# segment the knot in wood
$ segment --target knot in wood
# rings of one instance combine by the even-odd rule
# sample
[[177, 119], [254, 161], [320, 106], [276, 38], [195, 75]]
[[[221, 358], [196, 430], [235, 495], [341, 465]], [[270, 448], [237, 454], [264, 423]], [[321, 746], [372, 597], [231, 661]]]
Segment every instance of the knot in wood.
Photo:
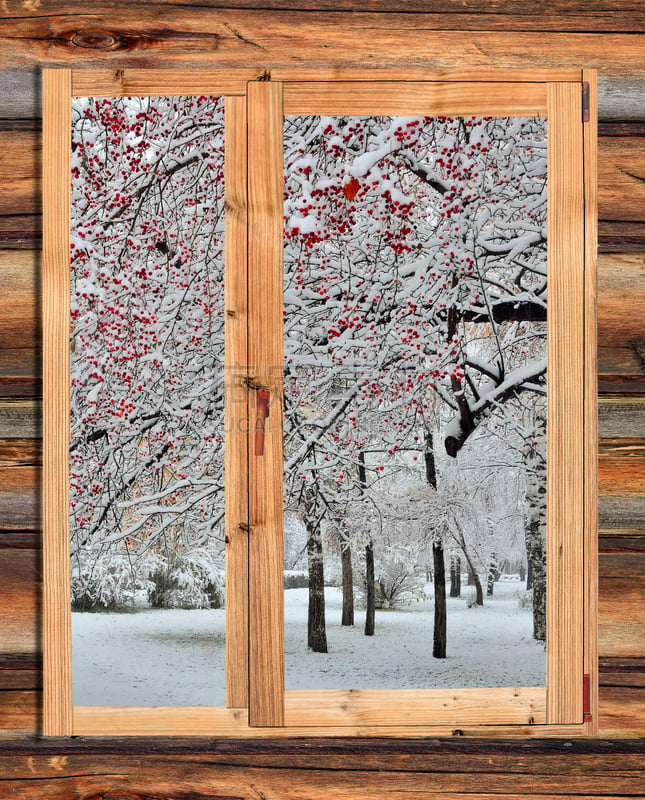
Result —
[[71, 41], [75, 46], [87, 49], [96, 49], [100, 50], [115, 49], [121, 46], [121, 38], [107, 31], [93, 30], [76, 32], [71, 38]]

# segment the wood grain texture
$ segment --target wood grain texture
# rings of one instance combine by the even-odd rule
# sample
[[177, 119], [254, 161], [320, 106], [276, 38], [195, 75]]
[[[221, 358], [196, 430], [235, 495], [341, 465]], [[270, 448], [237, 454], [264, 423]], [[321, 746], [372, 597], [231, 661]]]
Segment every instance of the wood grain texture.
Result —
[[645, 686], [632, 687], [616, 686], [601, 686], [600, 693], [598, 734], [603, 737], [645, 737]]
[[43, 683], [44, 698], [43, 730], [46, 735], [71, 735], [71, 647], [68, 471], [70, 402], [69, 387], [70, 267], [69, 263], [71, 156], [70, 141], [71, 119], [71, 74], [69, 70], [45, 70], [43, 74], [43, 229], [44, 241], [43, 264], [43, 342], [44, 346], [43, 463], [43, 647], [44, 668]]
[[[35, 118], [40, 116], [40, 74], [38, 66], [30, 65], [19, 69], [3, 70], [3, 91], [0, 95], [0, 118]], [[642, 99], [645, 94], [645, 79], [628, 79], [623, 76], [607, 77], [601, 73], [599, 77], [599, 111], [600, 119], [605, 121], [618, 120], [643, 120], [644, 115]], [[427, 77], [429, 70], [416, 66], [418, 78]], [[157, 63], [156, 59], [143, 61], [147, 68], [154, 68]], [[398, 78], [409, 77], [409, 70], [398, 69]], [[258, 77], [265, 73], [266, 68], [265, 61], [261, 59], [262, 65], [257, 71]], [[477, 79], [479, 72], [476, 67], [468, 72], [472, 78]], [[326, 76], [333, 77], [336, 69], [328, 68], [324, 71]], [[346, 52], [342, 60], [343, 64], [351, 63]], [[86, 67], [93, 66], [90, 61], [84, 61]], [[190, 53], [185, 57], [190, 67]], [[249, 61], [240, 68], [247, 67], [253, 62]], [[274, 70], [274, 77], [278, 80], [279, 73]], [[303, 78], [302, 67], [298, 77]], [[528, 68], [535, 68], [535, 63]], [[450, 78], [455, 74], [451, 71]], [[364, 67], [364, 63], [357, 66]]]
[[643, 322], [643, 310], [645, 306], [645, 254], [632, 255], [617, 254], [610, 256], [603, 256], [599, 259], [598, 288], [599, 299], [598, 308], [599, 373], [614, 375], [624, 374], [633, 375], [645, 375], [645, 326]]
[[640, 531], [645, 534], [645, 447], [642, 439], [606, 439], [601, 444], [599, 455], [599, 517], [601, 526], [606, 532], [614, 529], [635, 532]]
[[8, 439], [0, 439], [0, 467], [15, 466], [33, 466], [42, 464], [42, 441], [29, 438], [22, 438], [12, 437]]
[[[642, 120], [645, 115], [642, 99], [645, 95], [642, 55], [630, 46], [630, 39], [621, 35], [622, 46], [613, 66], [609, 65], [616, 49], [616, 36], [586, 36], [580, 32], [590, 30], [642, 31], [642, 5], [631, 0], [619, 8], [592, 0], [584, 4], [560, 0], [547, 4], [542, 0], [528, 10], [497, 0], [482, 11], [480, 0], [467, 0], [456, 8], [453, 0], [440, 0], [423, 21], [413, 13], [404, 35], [409, 38], [414, 26], [423, 27], [425, 56], [413, 42], [414, 61], [423, 69], [429, 57], [434, 64], [461, 57], [466, 63], [512, 62], [535, 66], [541, 37], [532, 34], [534, 50], [524, 48], [526, 54], [516, 54], [521, 43], [513, 43], [506, 54], [501, 48], [479, 51], [491, 38], [477, 33], [498, 28], [507, 42], [513, 29], [523, 28], [527, 37], [537, 30], [560, 30], [567, 33], [559, 38], [564, 52], [570, 40], [585, 41], [586, 51], [575, 64], [600, 64], [599, 109], [602, 120]], [[171, 1], [159, 9], [151, 5], [131, 4], [132, 16], [126, 17], [124, 4], [92, 4], [93, 17], [69, 14], [69, 5], [48, 1], [46, 11], [21, 0], [6, 0], [2, 10], [6, 17], [33, 16], [43, 13], [64, 15], [64, 24], [77, 22], [80, 34], [76, 43], [53, 41], [60, 28], [49, 30], [46, 18], [40, 20], [46, 41], [33, 40], [26, 51], [19, 41], [0, 40], [0, 54], [5, 65], [17, 56], [25, 66], [2, 71], [0, 116], [37, 118], [40, 114], [40, 89], [38, 53], [67, 52], [76, 63], [93, 67], [110, 62], [121, 67], [125, 58], [134, 65], [156, 66], [168, 59], [165, 66], [196, 63], [207, 39], [180, 37], [184, 11]], [[212, 764], [227, 742], [189, 742], [184, 744], [185, 762], [170, 763], [166, 757], [146, 760], [142, 769], [142, 756], [149, 757], [156, 747], [147, 740], [140, 743], [139, 755], [127, 756], [133, 741], [93, 745], [111, 747], [115, 757], [102, 761], [96, 750], [81, 760], [74, 754], [90, 745], [78, 740], [64, 744], [62, 754], [68, 758], [61, 773], [57, 750], [45, 756], [47, 743], [32, 741], [29, 752], [21, 761], [11, 754], [0, 766], [0, 773], [13, 775], [12, 793], [68, 797], [78, 790], [85, 796], [102, 788], [121, 793], [124, 786], [138, 786], [170, 796], [196, 785], [201, 793], [212, 796], [216, 787], [207, 782], [212, 776]], [[359, 793], [365, 786], [353, 771], [358, 766], [383, 770], [405, 764], [414, 765], [426, 775], [433, 762], [429, 743], [414, 743], [395, 742], [380, 756], [370, 756], [360, 741], [343, 742], [336, 751], [329, 740], [317, 743], [305, 740], [297, 750], [294, 744], [277, 743], [286, 750], [281, 762], [285, 768], [302, 767], [294, 782], [275, 787], [271, 796], [284, 796], [284, 792], [307, 797], [309, 775], [305, 768], [319, 767], [322, 760], [329, 769], [347, 769], [342, 786], [333, 786], [339, 796], [346, 791]], [[490, 771], [505, 777], [505, 787], [497, 786], [496, 797], [503, 796], [506, 791], [534, 792], [542, 771], [547, 769], [538, 752], [527, 748], [545, 748], [549, 743], [523, 742], [521, 750], [515, 745], [473, 756], [472, 745], [463, 740], [444, 744], [462, 747], [451, 754], [444, 749], [433, 754], [437, 770], [458, 775], [466, 769], [483, 776], [471, 793], [488, 792]], [[597, 744], [605, 757], [586, 759], [579, 748], [587, 743], [575, 742], [553, 743], [559, 749], [550, 774], [581, 775], [580, 784], [571, 784], [572, 795], [588, 791], [612, 793], [611, 778], [618, 774], [624, 780], [616, 791], [625, 796], [638, 794], [642, 785], [642, 741], [631, 762], [623, 754], [628, 744], [616, 741]], [[371, 36], [372, 29], [381, 27], [380, 39], [389, 38], [388, 21], [394, 19], [394, 50], [402, 23], [389, 15], [360, 15], [352, 4], [351, 29], [356, 48], [343, 31], [338, 38], [339, 49], [334, 51], [335, 35], [318, 38], [310, 55], [304, 34], [296, 30], [292, 49], [273, 61], [292, 59], [292, 52], [321, 63], [362, 62], [371, 46], [360, 39]], [[635, 610], [644, 598], [623, 592], [628, 580], [642, 581], [642, 568], [629, 579], [620, 563], [604, 560], [602, 594], [609, 602], [601, 609], [608, 645], [617, 640], [643, 652], [642, 639], [632, 641]], [[30, 397], [39, 395], [38, 377], [40, 365], [37, 357], [15, 348], [9, 360], [0, 365], [0, 396]], [[600, 426], [608, 438], [639, 436], [641, 396], [621, 397], [611, 394], [601, 398]], [[606, 392], [645, 390], [645, 381], [639, 381], [632, 355], [617, 347], [604, 349], [601, 388]], [[645, 229], [641, 223], [616, 218], [600, 222], [601, 245], [605, 252], [634, 253], [645, 250]], [[643, 720], [643, 708], [628, 686], [624, 694], [601, 696], [601, 709], [610, 709], [611, 719], [602, 728], [614, 737], [639, 728], [636, 723]], [[0, 241], [4, 248], [36, 248], [39, 244], [39, 215], [12, 216], [6, 206], [0, 210]], [[639, 307], [633, 290], [613, 292], [612, 298], [603, 293], [612, 286], [606, 283], [599, 295], [608, 312], [601, 326], [601, 334], [621, 329], [623, 322], [638, 318]], [[277, 49], [272, 45], [271, 53], [238, 40], [231, 45], [246, 51], [246, 64], [262, 62], [261, 70], [271, 66]], [[472, 26], [476, 31], [471, 35], [463, 35], [442, 54], [440, 36], [432, 43], [432, 30], [445, 25], [463, 31]], [[37, 612], [35, 605], [37, 578], [24, 572], [20, 588], [25, 597], [35, 594], [30, 619], [14, 626], [18, 632], [36, 624]], [[33, 732], [41, 727], [32, 693], [21, 698], [23, 718], [32, 720], [21, 728]], [[101, 34], [103, 27], [109, 33], [115, 19], [128, 28], [132, 38], [112, 41]], [[189, 12], [200, 16], [208, 35], [209, 21], [219, 16], [216, 2]], [[392, 0], [387, 9], [408, 12], [428, 9], [423, 5], [406, 0]], [[273, 0], [234, 0], [224, 5], [264, 8], [277, 6]], [[570, 51], [560, 54], [552, 43], [559, 37], [551, 36], [546, 49], [546, 62], [572, 58]], [[302, 0], [301, 6], [319, 10], [324, 7], [345, 8], [333, 0]], [[272, 756], [251, 748], [244, 764], [253, 768]], [[223, 52], [213, 48], [206, 56], [215, 66], [227, 62], [227, 42]], [[255, 12], [255, 29], [232, 26], [240, 37], [246, 37], [262, 23], [263, 11]], [[614, 522], [618, 523], [626, 501], [612, 489], [611, 497], [616, 506]], [[406, 796], [425, 789], [425, 797], [435, 790], [430, 777], [426, 783], [413, 785]], [[254, 774], [249, 777], [240, 796], [256, 796]], [[208, 765], [194, 774], [199, 751], [208, 751]], [[617, 195], [610, 175], [605, 185], [619, 203], [629, 202], [629, 196]], [[380, 0], [369, 0], [361, 7], [374, 11], [384, 10]], [[282, 15], [287, 28], [296, 17], [285, 7]], [[324, 777], [316, 777], [314, 790], [324, 793]], [[4, 594], [0, 594], [0, 617], [8, 607]], [[16, 28], [10, 18], [4, 28], [10, 36]], [[630, 73], [625, 73], [620, 63], [631, 58]], [[25, 522], [38, 524], [36, 514], [31, 512]], [[639, 520], [637, 513], [626, 515], [636, 527]], [[100, 48], [108, 44], [114, 51], [101, 55]], [[375, 785], [374, 796], [383, 796], [381, 788]], [[409, 47], [400, 49], [403, 57], [411, 51]], [[598, 775], [606, 781], [600, 785], [594, 782]], [[22, 717], [13, 712], [13, 725]], [[4, 373], [4, 364], [10, 363], [12, 369]], [[266, 31], [269, 38], [275, 38], [273, 31]], [[561, 788], [555, 786], [553, 793], [561, 793]]]
[[645, 439], [645, 397], [633, 397], [605, 396], [599, 398], [599, 436], [608, 439], [618, 439], [622, 438], [637, 439]]
[[485, 30], [440, 30], [432, 18], [421, 15], [388, 15], [388, 25], [381, 24], [379, 15], [305, 12], [293, 8], [256, 14], [253, 10], [156, 7], [154, 17], [124, 3], [103, 13], [99, 11], [40, 15], [0, 20], [1, 68], [13, 69], [38, 63], [83, 66], [116, 64], [120, 69], [143, 65], [144, 59], [168, 67], [190, 61], [193, 68], [244, 65], [262, 60], [264, 68], [292, 63], [318, 65], [348, 63], [387, 67], [402, 64], [430, 68], [453, 69], [499, 67], [531, 69], [537, 62], [544, 68], [576, 68], [590, 63], [607, 77], [641, 79], [645, 37], [637, 33], [605, 32], [598, 34], [574, 31], [544, 32], [538, 38], [532, 30], [517, 31], [510, 38], [505, 31]]
[[39, 401], [19, 399], [5, 399], [0, 401], [0, 439], [6, 440], [13, 439], [34, 439], [42, 437], [42, 405]]
[[2, 583], [2, 602], [0, 606], [0, 654], [27, 654], [34, 655], [40, 652], [41, 646], [40, 616], [41, 612], [41, 568], [40, 553], [35, 550], [0, 547], [0, 579]]
[[370, 690], [286, 691], [285, 696], [285, 725], [296, 727], [306, 727], [314, 720], [318, 726], [349, 726], [353, 728], [382, 725], [397, 726], [448, 726], [452, 728], [473, 725], [546, 724], [546, 688], [532, 688], [403, 690]]
[[0, 187], [0, 208], [10, 209], [12, 214], [34, 214], [40, 211], [41, 138], [38, 130], [0, 130], [0, 174], [4, 175]]
[[627, 137], [606, 137], [601, 140], [598, 155], [598, 181], [605, 189], [599, 203], [599, 217], [604, 220], [615, 220], [631, 222], [643, 222], [645, 209], [645, 140], [641, 137], [637, 138]]
[[40, 492], [41, 470], [35, 467], [12, 467], [0, 467], [0, 530], [34, 530], [40, 528]]
[[599, 253], [630, 253], [634, 254], [645, 252], [645, 223], [637, 223], [599, 220], [598, 224], [599, 230]]
[[226, 704], [230, 707], [248, 707], [248, 655], [249, 635], [248, 612], [249, 596], [248, 573], [249, 559], [248, 536], [249, 509], [248, 498], [248, 390], [245, 379], [247, 358], [247, 215], [246, 204], [247, 185], [246, 98], [226, 97], [225, 102], [225, 365], [226, 411], [225, 479], [226, 516]]
[[366, 85], [350, 82], [326, 83], [306, 81], [284, 83], [284, 115], [437, 115], [544, 116], [546, 112], [546, 85], [539, 83], [463, 83], [445, 82], [428, 84], [412, 82]]
[[96, 749], [83, 741], [51, 748], [18, 742], [6, 743], [0, 766], [3, 770], [2, 789], [9, 798], [27, 784], [29, 800], [77, 797], [111, 800], [214, 800], [225, 797], [314, 800], [379, 798], [415, 800], [432, 797], [459, 800], [465, 796], [478, 800], [560, 797], [566, 771], [566, 796], [578, 800], [592, 798], [638, 797], [643, 774], [642, 744], [633, 741], [585, 743], [589, 749], [578, 748], [579, 742], [527, 742], [520, 750], [511, 743], [452, 741], [370, 742], [324, 741], [318, 745], [298, 741], [234, 743], [221, 747], [203, 739], [184, 744], [177, 751], [164, 744], [138, 742], [134, 752], [123, 752], [129, 742], [109, 739]]
[[645, 582], [642, 577], [645, 572], [645, 554], [641, 553], [628, 554], [618, 553], [607, 554], [601, 553], [599, 557], [599, 650], [601, 657], [638, 657], [644, 655], [645, 629], [645, 619], [642, 612], [645, 602]]
[[34, 378], [40, 373], [40, 290], [38, 274], [38, 260], [32, 252], [0, 251], [0, 377], [7, 378], [28, 376]]
[[547, 437], [547, 562], [547, 687], [547, 720], [551, 723], [572, 723], [582, 721], [583, 629], [583, 596], [584, 440], [583, 436], [584, 366], [583, 292], [585, 247], [583, 177], [583, 145], [581, 115], [581, 92], [579, 84], [548, 84], [548, 196], [547, 203], [549, 294], [549, 308], [547, 344], [549, 372], [547, 395], [549, 418]]
[[[594, 0], [586, 5], [578, 0], [562, 0], [549, 4], [542, 0], [517, 13], [517, 7], [509, 0], [498, 0], [483, 11], [479, 0], [442, 0], [436, 3], [401, 0], [390, 2], [383, 0], [368, 0], [360, 5], [361, 14], [371, 20], [378, 14], [395, 19], [400, 15], [412, 16], [416, 20], [431, 20], [436, 27], [488, 29], [521, 30], [530, 27], [535, 30], [640, 30], [644, 21], [642, 8], [636, 0], [631, 0], [617, 8], [608, 0]], [[300, 0], [296, 3], [279, 0], [216, 0], [207, 6], [213, 14], [218, 9], [252, 10], [257, 13], [285, 10], [290, 7], [294, 10], [326, 13], [352, 12], [356, 15], [358, 8], [349, 0]], [[175, 21], [184, 19], [195, 11], [184, 3], [171, 1], [153, 4], [157, 13], [168, 19]], [[77, 3], [78, 14], [93, 12], [97, 16], [107, 16], [115, 7], [103, 0], [91, 6]], [[14, 18], [31, 16], [32, 7], [17, 0], [5, 0], [5, 6]], [[151, 5], [135, 2], [125, 7], [126, 19], [145, 19]], [[47, 3], [50, 14], [61, 14], [69, 12], [69, 5], [59, 1]], [[96, 41], [93, 46], [101, 47], [101, 41]]]
[[77, 96], [138, 96], [183, 95], [207, 95], [244, 96], [246, 91], [246, 82], [257, 79], [257, 70], [250, 69], [230, 70], [208, 70], [120, 69], [94, 70], [74, 70], [72, 78], [72, 95]]
[[595, 70], [584, 69], [582, 79], [588, 85], [589, 105], [588, 119], [583, 125], [584, 236], [584, 389], [583, 404], [584, 426], [584, 555], [584, 627], [583, 672], [589, 682], [590, 692], [588, 714], [585, 719], [589, 736], [598, 732], [598, 648], [597, 634], [598, 622], [598, 583], [597, 570], [598, 548], [598, 404], [597, 381], [597, 250], [598, 188], [597, 168], [598, 154], [597, 119], [597, 74]]
[[[283, 539], [282, 440], [283, 357], [282, 330], [283, 257], [282, 224], [283, 217], [282, 84], [256, 81], [248, 86], [248, 289], [250, 414], [255, 414], [257, 388], [268, 390], [270, 397], [269, 415], [265, 424], [264, 455], [255, 456], [253, 435], [249, 437], [249, 681], [250, 686], [249, 719], [252, 726], [281, 726], [284, 721]], [[256, 423], [252, 415], [251, 427]]]

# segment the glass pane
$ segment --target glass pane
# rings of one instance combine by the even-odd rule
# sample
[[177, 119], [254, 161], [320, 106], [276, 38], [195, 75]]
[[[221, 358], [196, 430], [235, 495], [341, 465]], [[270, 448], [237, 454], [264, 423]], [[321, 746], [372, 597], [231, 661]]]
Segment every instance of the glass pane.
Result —
[[223, 355], [224, 121], [222, 97], [132, 97], [128, 98], [78, 98], [73, 101], [71, 275], [71, 412], [70, 491], [73, 700], [76, 705], [224, 705], [224, 452]]
[[285, 201], [284, 245], [285, 361], [285, 636], [287, 689], [539, 686], [545, 684], [546, 384], [546, 120], [538, 118], [287, 117], [284, 127]]

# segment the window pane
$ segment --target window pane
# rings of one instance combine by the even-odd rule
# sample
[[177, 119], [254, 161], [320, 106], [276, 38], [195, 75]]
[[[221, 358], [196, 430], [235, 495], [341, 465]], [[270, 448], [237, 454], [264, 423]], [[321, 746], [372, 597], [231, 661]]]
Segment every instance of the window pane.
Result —
[[546, 120], [538, 118], [287, 117], [284, 127], [285, 199], [285, 608], [286, 685], [288, 689], [536, 686], [545, 684], [546, 388]]
[[224, 377], [223, 360], [224, 118], [222, 97], [132, 97], [128, 98], [78, 98], [73, 101], [71, 275], [71, 411], [70, 490], [73, 659], [73, 697], [75, 705], [224, 705]]

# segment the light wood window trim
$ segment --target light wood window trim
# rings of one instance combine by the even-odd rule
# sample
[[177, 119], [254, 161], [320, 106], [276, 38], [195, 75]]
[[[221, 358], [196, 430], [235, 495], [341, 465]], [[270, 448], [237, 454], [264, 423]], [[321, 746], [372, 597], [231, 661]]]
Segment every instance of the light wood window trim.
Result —
[[167, 731], [167, 719], [173, 719], [172, 727], [193, 729], [200, 718], [235, 719], [240, 712], [216, 707], [174, 707], [170, 709], [119, 707], [85, 707], [72, 705], [68, 454], [69, 450], [70, 385], [69, 366], [71, 154], [70, 146], [72, 98], [105, 92], [105, 96], [142, 95], [155, 96], [204, 94], [224, 97], [225, 107], [225, 363], [226, 397], [228, 402], [225, 414], [226, 556], [227, 595], [226, 614], [226, 703], [234, 708], [248, 704], [248, 531], [246, 366], [247, 362], [246, 209], [246, 75], [223, 70], [210, 72], [168, 75], [149, 69], [142, 77], [137, 70], [129, 83], [116, 74], [121, 83], [104, 81], [105, 72], [49, 69], [43, 70], [43, 183], [44, 205], [43, 311], [43, 427], [44, 449], [43, 487], [44, 647], [44, 699], [43, 730], [46, 735], [76, 735], [84, 732], [84, 720], [100, 718], [104, 734], [118, 734], [123, 718], [153, 727], [158, 735]]
[[284, 115], [307, 115], [352, 116], [385, 115], [384, 109], [388, 109], [387, 115], [468, 116], [545, 116], [547, 112], [547, 84], [507, 82], [464, 83], [451, 81], [427, 82], [410, 81], [406, 82], [387, 81], [375, 83], [363, 83], [351, 81], [335, 82], [303, 82], [284, 83]]
[[[43, 71], [44, 152], [44, 259], [43, 264], [44, 402], [44, 731], [46, 735], [205, 735], [239, 737], [348, 736], [434, 736], [461, 733], [474, 736], [575, 736], [592, 734], [597, 726], [596, 657], [596, 491], [595, 248], [597, 205], [595, 186], [596, 132], [595, 70], [456, 72], [275, 69], [271, 76], [257, 70], [172, 71], [147, 70]], [[555, 511], [553, 497], [574, 495], [574, 508], [584, 515], [584, 543], [558, 561], [561, 574], [570, 569], [575, 576], [573, 615], [580, 622], [579, 635], [550, 637], [548, 652], [549, 671], [560, 665], [559, 679], [549, 673], [548, 686], [489, 690], [426, 690], [406, 695], [406, 690], [283, 692], [282, 492], [268, 500], [259, 487], [281, 484], [282, 457], [281, 420], [275, 412], [281, 405], [281, 332], [282, 238], [282, 90], [287, 113], [396, 113], [393, 79], [412, 86], [422, 103], [404, 113], [447, 114], [547, 115], [550, 134], [580, 118], [580, 75], [591, 85], [591, 121], [574, 136], [576, 152], [561, 156], [557, 174], [549, 158], [549, 321], [553, 315], [553, 270], [564, 270], [571, 256], [576, 263], [574, 313], [566, 297], [560, 297], [572, 319], [566, 333], [584, 349], [584, 362], [570, 363], [568, 398], [560, 399], [573, 414], [573, 428], [567, 434], [581, 449], [571, 474], [548, 472], [549, 524]], [[69, 303], [69, 136], [72, 96], [105, 96], [189, 94], [226, 95], [227, 108], [248, 108], [249, 175], [248, 250], [250, 280], [248, 290], [249, 341], [241, 331], [246, 315], [246, 177], [227, 176], [227, 240], [237, 244], [225, 254], [240, 280], [226, 286], [227, 332], [227, 365], [248, 353], [249, 374], [227, 388], [238, 400], [249, 382], [248, 409], [253, 426], [257, 386], [269, 388], [272, 414], [266, 427], [265, 459], [253, 459], [252, 443], [237, 444], [239, 472], [226, 460], [230, 480], [239, 481], [248, 469], [251, 509], [241, 497], [227, 511], [228, 552], [237, 547], [241, 562], [249, 557], [252, 581], [239, 583], [239, 593], [250, 595], [252, 617], [249, 623], [249, 672], [255, 687], [249, 697], [246, 677], [227, 687], [227, 708], [73, 707], [71, 703], [71, 639], [69, 605], [69, 535], [67, 489], [69, 355], [67, 345]], [[574, 254], [571, 241], [552, 253], [553, 226], [567, 229], [550, 204], [554, 192], [565, 192], [570, 178], [580, 190], [564, 204], [584, 205], [584, 225], [577, 221], [574, 236], [584, 255]], [[372, 86], [377, 79], [387, 80], [389, 109], [377, 103], [357, 112], [345, 90], [375, 91], [383, 101], [383, 87]], [[465, 101], [482, 95], [482, 84], [499, 83], [494, 110], [466, 111]], [[582, 722], [582, 672], [591, 675], [591, 721]], [[244, 125], [239, 115], [235, 136], [236, 175], [242, 176]], [[334, 82], [324, 90], [325, 111], [311, 99], [315, 83]], [[254, 320], [271, 326], [275, 336], [262, 339]], [[460, 104], [450, 105], [449, 84], [456, 88]], [[266, 212], [279, 221], [279, 230], [267, 223]], [[274, 161], [263, 175], [262, 157]], [[251, 525], [248, 542], [244, 525], [245, 512]], [[549, 344], [549, 375], [553, 376], [552, 352]], [[559, 613], [551, 601], [549, 619]], [[235, 662], [245, 676], [244, 658]], [[477, 83], [473, 90], [456, 84]], [[581, 665], [568, 674], [567, 664]], [[557, 445], [549, 436], [549, 453]]]
[[70, 256], [69, 252], [71, 185], [71, 72], [67, 70], [45, 70], [43, 77], [43, 306], [43, 498], [43, 728], [45, 735], [71, 735], [72, 726], [69, 505], [68, 455], [69, 449], [70, 378], [69, 374]]
[[[588, 438], [584, 429], [585, 363], [584, 290], [585, 270], [593, 267], [585, 262], [582, 98], [579, 72], [577, 82], [479, 84], [472, 86], [447, 81], [439, 83], [389, 82], [369, 85], [352, 82], [322, 83], [298, 81], [284, 84], [284, 115], [374, 115], [421, 114], [428, 115], [547, 116], [549, 150], [548, 161], [548, 237], [549, 307], [548, 322], [547, 527], [547, 690], [543, 687], [513, 688], [523, 700], [524, 721], [533, 724], [574, 725], [583, 723], [584, 584], [583, 539], [584, 501], [590, 490], [585, 486], [584, 453]], [[285, 691], [286, 724], [298, 725], [309, 713], [323, 725], [355, 724], [368, 716], [373, 724], [388, 724], [394, 693], [372, 690], [345, 692], [320, 690], [307, 692]], [[515, 696], [500, 692], [493, 712], [485, 701], [482, 689], [462, 689], [458, 691], [465, 708], [476, 709], [479, 724], [490, 725], [519, 722]], [[441, 703], [441, 690], [416, 691], [415, 719], [425, 717], [434, 722]], [[455, 709], [447, 725], [471, 722], [466, 711], [461, 717]], [[540, 708], [534, 698], [543, 690], [546, 695], [546, 708]], [[274, 223], [282, 228], [282, 214]], [[592, 620], [586, 636], [593, 636]], [[402, 716], [410, 721], [411, 717], [402, 708]]]
[[250, 429], [254, 430], [257, 394], [260, 389], [269, 391], [269, 416], [265, 423], [264, 455], [259, 457], [254, 454], [255, 436], [249, 436], [249, 605], [250, 609], [249, 670], [250, 697], [249, 708], [250, 724], [254, 726], [281, 726], [284, 720], [283, 699], [284, 675], [283, 510], [282, 487], [283, 458], [282, 437], [283, 358], [282, 354], [283, 240], [282, 224], [283, 208], [282, 84], [273, 82], [253, 82], [248, 85], [248, 203], [249, 347]]

